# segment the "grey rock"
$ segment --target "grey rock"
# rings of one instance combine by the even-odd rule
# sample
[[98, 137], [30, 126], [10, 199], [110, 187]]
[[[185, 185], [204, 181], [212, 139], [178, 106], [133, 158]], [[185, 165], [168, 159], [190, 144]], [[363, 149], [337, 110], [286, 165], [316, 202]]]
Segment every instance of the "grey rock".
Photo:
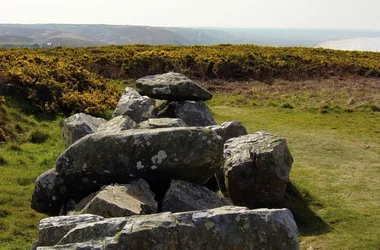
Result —
[[[51, 248], [45, 244], [42, 249], [61, 249], [65, 246], [69, 249], [92, 249], [90, 248], [73, 248], [73, 246], [80, 246], [89, 247], [93, 245], [100, 248], [99, 241], [103, 244], [101, 249], [113, 250], [117, 249], [134, 250], [169, 249], [177, 250], [204, 249], [208, 250], [251, 249], [286, 249], [295, 250], [299, 249], [298, 230], [290, 211], [286, 209], [268, 209], [248, 210], [247, 208], [228, 206], [207, 210], [178, 213], [169, 212], [158, 214], [134, 216], [129, 217], [106, 219], [94, 222], [72, 223], [76, 216], [69, 216], [60, 223], [55, 223], [55, 229], [51, 232], [57, 232], [62, 228], [62, 232], [57, 233], [57, 239], [51, 244]], [[53, 235], [41, 234], [39, 242], [47, 242], [43, 237], [53, 238]], [[61, 220], [56, 218], [49, 218], [45, 220]], [[40, 231], [44, 228], [40, 226]]]
[[175, 115], [175, 117], [182, 119], [188, 126], [206, 126], [215, 125], [217, 124], [212, 115], [206, 104], [202, 101], [195, 102], [193, 101], [184, 101], [186, 102], [182, 102], [176, 103], [174, 111]]
[[289, 178], [289, 173], [292, 167], [293, 159], [287, 145], [286, 139], [264, 131], [260, 131], [255, 133], [231, 139], [225, 143], [224, 150], [225, 161], [224, 166], [225, 182], [228, 194], [234, 205], [241, 205], [250, 207], [269, 206], [282, 201]]
[[[223, 138], [224, 142], [232, 138], [238, 137], [243, 135], [247, 135], [247, 131], [240, 121], [230, 121], [220, 124], [222, 125], [215, 125], [206, 127], [209, 128], [216, 132], [217, 134]], [[215, 176], [210, 179], [206, 185], [208, 187], [212, 189], [213, 190], [218, 190], [224, 193], [225, 191], [225, 185], [224, 172], [223, 168], [219, 168], [215, 174]]]
[[[170, 181], [172, 179], [179, 179], [201, 184], [208, 180], [222, 164], [223, 158], [223, 141], [216, 133], [209, 129], [189, 127], [182, 127], [178, 128], [166, 128], [156, 129], [126, 130], [119, 133], [95, 133], [87, 136], [78, 141], [70, 147], [57, 159], [56, 166], [57, 174], [63, 182], [51, 184], [58, 190], [63, 186], [71, 197], [56, 197], [55, 204], [62, 206], [69, 198], [79, 200], [94, 192], [98, 191], [103, 185], [108, 185], [112, 183], [128, 183], [130, 179], [142, 178], [150, 183]], [[36, 211], [59, 214], [59, 209], [50, 211], [49, 203], [44, 202], [33, 207]], [[37, 194], [47, 200], [52, 200], [51, 191], [41, 188]], [[35, 187], [41, 186], [38, 180]], [[32, 198], [36, 200], [37, 196]]]
[[152, 75], [141, 78], [136, 81], [136, 86], [140, 94], [149, 96], [151, 98], [167, 100], [178, 101], [192, 100], [196, 101], [203, 100], [208, 100], [212, 99], [212, 94], [208, 91], [200, 86], [190, 79], [183, 75], [178, 73], [171, 72], [169, 73], [156, 75]]
[[108, 244], [106, 248], [113, 249], [128, 249], [145, 250], [155, 249], [159, 250], [174, 249], [179, 249], [178, 224], [177, 226], [176, 219], [172, 213], [162, 213], [158, 214], [136, 216], [129, 221], [120, 233], [118, 239], [113, 242]]
[[220, 125], [215, 125], [209, 126], [207, 127], [213, 130], [217, 133], [217, 134], [223, 138], [224, 142], [232, 138], [238, 137], [243, 135], [247, 135], [248, 133], [246, 129], [243, 124], [239, 121], [227, 121], [229, 122], [225, 122]]
[[138, 124], [138, 128], [143, 129], [163, 128], [176, 127], [188, 127], [186, 123], [180, 119], [176, 118], [150, 118], [152, 119], [148, 119], [148, 120]]
[[97, 132], [110, 133], [116, 133], [120, 132], [124, 130], [133, 129], [137, 127], [137, 124], [128, 116], [124, 115], [120, 115], [120, 116], [115, 117], [109, 121], [99, 126]]
[[137, 92], [133, 88], [127, 87], [124, 92], [114, 112], [113, 117], [121, 115], [125, 115], [130, 117], [134, 122], [139, 123], [148, 119], [155, 117], [155, 100], [150, 98], [146, 96], [142, 96]]
[[157, 203], [154, 199], [155, 194], [149, 189], [149, 184], [142, 179], [138, 179], [129, 184], [121, 185], [111, 185], [107, 186], [100, 191], [85, 198], [77, 204], [76, 209], [69, 214], [94, 214], [102, 216], [106, 218], [115, 217], [121, 217], [133, 215], [157, 213]]
[[179, 238], [182, 246], [186, 246], [182, 249], [252, 249], [299, 249], [299, 243], [297, 235], [298, 230], [290, 211], [286, 209], [275, 209], [271, 210], [267, 209], [250, 210], [240, 207], [223, 207], [205, 211], [198, 211], [176, 214], [175, 215], [179, 225]]
[[50, 170], [49, 170], [42, 174], [37, 178], [34, 191], [32, 195], [31, 208], [41, 213], [45, 213], [49, 215], [57, 215], [62, 207], [62, 201], [68, 200], [68, 193], [63, 179], [58, 174], [55, 168]]
[[126, 219], [124, 216], [120, 218], [110, 218], [106, 220], [101, 220], [93, 222], [86, 223], [85, 227], [81, 225], [75, 227], [65, 234], [57, 244], [58, 245], [62, 245], [76, 243], [95, 241], [103, 241], [107, 237], [113, 237], [121, 231], [124, 227], [130, 220]]
[[184, 181], [178, 180], [172, 180], [170, 186], [163, 199], [161, 208], [162, 212], [181, 212], [199, 210], [209, 209], [214, 208], [231, 205], [231, 204], [217, 194], [211, 191], [205, 187]]
[[226, 141], [232, 138], [238, 137], [243, 135], [247, 135], [248, 133], [246, 129], [243, 124], [239, 121], [228, 121], [230, 122], [225, 122], [221, 124], [221, 126], [225, 131], [223, 139]]
[[89, 134], [95, 133], [100, 125], [106, 122], [106, 120], [99, 118], [94, 117], [83, 113], [78, 113], [64, 120], [63, 123], [62, 137], [65, 147], [68, 147], [81, 138]]
[[94, 215], [90, 215], [86, 214], [88, 215], [67, 216], [51, 217], [41, 220], [39, 224], [39, 241], [37, 242], [37, 246], [53, 246], [59, 243], [65, 235], [78, 225], [80, 225], [104, 220], [104, 218], [99, 216]]
[[78, 243], [62, 245], [52, 246], [42, 247], [38, 247], [37, 250], [104, 250], [104, 243], [99, 241], [89, 241], [91, 242]]

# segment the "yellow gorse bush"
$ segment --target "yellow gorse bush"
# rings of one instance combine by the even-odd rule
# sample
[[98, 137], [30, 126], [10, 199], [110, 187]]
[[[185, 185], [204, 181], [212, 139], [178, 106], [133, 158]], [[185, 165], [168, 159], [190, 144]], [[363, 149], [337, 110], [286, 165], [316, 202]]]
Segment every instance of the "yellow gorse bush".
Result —
[[280, 48], [249, 45], [184, 46], [163, 46], [130, 45], [126, 46], [115, 46], [83, 48], [25, 49], [0, 50], [0, 84], [14, 85], [21, 93], [40, 109], [55, 112], [71, 113], [75, 112], [100, 113], [115, 106], [120, 94], [112, 83], [111, 79], [128, 79], [141, 77], [147, 75], [174, 71], [182, 73], [193, 79], [213, 79], [236, 80], [279, 78], [298, 80], [329, 76], [359, 75], [369, 77], [380, 77], [380, 53], [340, 51], [295, 47]]

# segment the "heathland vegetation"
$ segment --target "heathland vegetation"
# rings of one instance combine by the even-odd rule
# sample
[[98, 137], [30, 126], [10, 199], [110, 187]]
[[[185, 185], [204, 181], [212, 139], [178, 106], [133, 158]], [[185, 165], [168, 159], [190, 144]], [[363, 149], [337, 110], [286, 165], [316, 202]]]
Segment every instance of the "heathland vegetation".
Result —
[[126, 85], [133, 84], [133, 79], [150, 74], [172, 71], [180, 72], [198, 81], [215, 94], [209, 105], [219, 123], [228, 120], [241, 120], [251, 133], [260, 130], [268, 130], [287, 138], [295, 160], [291, 174], [292, 185], [289, 185], [284, 206], [289, 207], [295, 216], [300, 232], [302, 248], [327, 249], [378, 249], [380, 245], [379, 231], [380, 215], [380, 165], [378, 161], [380, 154], [380, 53], [335, 51], [321, 49], [264, 47], [245, 45], [224, 45], [205, 47], [153, 46], [137, 45], [88, 48], [21, 49], [0, 50], [0, 128], [0, 237], [0, 249], [29, 249], [32, 242], [36, 238], [38, 221], [44, 216], [30, 209], [30, 199], [36, 177], [54, 166], [54, 162], [64, 148], [60, 139], [62, 118], [78, 111], [108, 117]]

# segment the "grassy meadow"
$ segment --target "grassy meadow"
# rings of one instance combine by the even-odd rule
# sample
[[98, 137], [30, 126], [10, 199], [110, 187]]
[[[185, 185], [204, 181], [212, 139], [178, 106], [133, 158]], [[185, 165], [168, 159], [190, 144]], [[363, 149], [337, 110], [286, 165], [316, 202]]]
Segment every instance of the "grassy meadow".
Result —
[[380, 81], [379, 77], [380, 67], [380, 53], [343, 52], [297, 48], [276, 48], [252, 46], [188, 47], [166, 46], [162, 47], [144, 46], [113, 46], [98, 48], [79, 49], [59, 48], [51, 50], [0, 50], [0, 249], [30, 249], [32, 242], [38, 238], [38, 222], [46, 216], [34, 211], [29, 207], [36, 177], [54, 166], [56, 158], [65, 150], [61, 141], [61, 123], [65, 116], [80, 111], [108, 117], [127, 82], [122, 79], [130, 79], [149, 73], [160, 73], [171, 69], [191, 76], [214, 93], [214, 97], [208, 104], [218, 123], [230, 120], [240, 120], [250, 132], [267, 130], [287, 138], [294, 160], [291, 177], [284, 202], [278, 206], [291, 209], [298, 225], [302, 249], [380, 249]]

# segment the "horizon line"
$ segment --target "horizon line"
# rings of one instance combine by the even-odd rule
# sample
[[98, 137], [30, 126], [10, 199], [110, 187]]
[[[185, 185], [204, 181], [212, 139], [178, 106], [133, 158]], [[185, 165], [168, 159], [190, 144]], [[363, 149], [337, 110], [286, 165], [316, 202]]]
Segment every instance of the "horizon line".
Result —
[[98, 26], [102, 25], [107, 26], [126, 26], [143, 27], [166, 28], [178, 28], [201, 29], [262, 29], [285, 30], [340, 30], [363, 31], [380, 31], [380, 29], [374, 28], [336, 28], [338, 27], [330, 28], [321, 28], [323, 27], [318, 28], [312, 27], [314, 28], [301, 28], [289, 27], [291, 28], [283, 27], [252, 27], [236, 26], [232, 27], [220, 26], [159, 26], [151, 25], [129, 24], [117, 24], [95, 23], [56, 23], [52, 22], [52, 23], [48, 22], [44, 23], [45, 22], [39, 23], [1, 23], [0, 21], [0, 25], [86, 25], [90, 26], [91, 25]]

